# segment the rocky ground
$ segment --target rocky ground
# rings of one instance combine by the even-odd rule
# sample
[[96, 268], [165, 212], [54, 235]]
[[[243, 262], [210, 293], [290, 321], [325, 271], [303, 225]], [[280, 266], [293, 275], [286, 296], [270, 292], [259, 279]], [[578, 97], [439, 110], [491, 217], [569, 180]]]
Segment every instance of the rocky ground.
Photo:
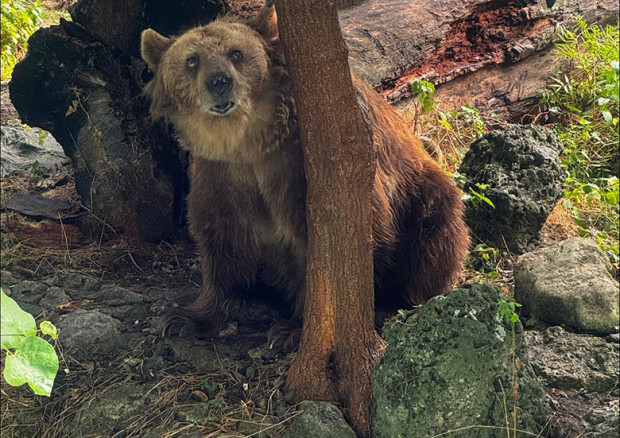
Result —
[[[2, 256], [1, 287], [25, 309], [40, 319], [52, 320], [61, 331], [56, 347], [62, 361], [51, 399], [32, 395], [26, 387], [14, 388], [2, 381], [2, 437], [232, 437], [329, 436], [310, 427], [325, 431], [324, 420], [336, 423], [331, 436], [348, 436], [339, 414], [320, 404], [293, 405], [283, 386], [291, 357], [268, 347], [266, 332], [277, 315], [262, 303], [250, 303], [233, 318], [238, 324], [238, 333], [231, 337], [213, 339], [161, 337], [159, 318], [166, 309], [188, 302], [199, 287], [200, 275], [192, 244], [185, 238], [174, 244], [135, 245], [124, 241], [105, 226], [105, 218], [91, 218], [81, 207], [75, 193], [70, 167], [64, 162], [49, 167], [27, 166], [2, 177]], [[619, 338], [617, 333], [584, 333], [536, 322], [523, 334], [533, 370], [542, 381], [553, 413], [538, 435], [559, 438], [618, 437], [618, 395]], [[36, 194], [70, 203], [62, 220], [53, 220], [41, 213], [19, 213], [4, 208], [17, 193]], [[20, 126], [2, 86], [2, 125]], [[505, 291], [512, 291], [512, 272], [508, 270], [503, 282]], [[479, 279], [470, 272], [462, 281], [463, 285]], [[453, 436], [484, 436], [465, 432]]]

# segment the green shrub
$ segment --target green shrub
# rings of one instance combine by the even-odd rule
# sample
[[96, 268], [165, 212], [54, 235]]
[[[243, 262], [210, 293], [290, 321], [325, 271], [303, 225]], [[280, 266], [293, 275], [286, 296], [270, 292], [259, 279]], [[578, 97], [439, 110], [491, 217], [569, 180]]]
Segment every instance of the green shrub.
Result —
[[28, 38], [36, 29], [42, 21], [41, 3], [39, 1], [25, 0], [6, 0], [2, 2], [0, 11], [1, 29], [1, 38], [0, 42], [1, 54], [0, 62], [1, 66], [0, 77], [4, 80], [10, 78], [13, 68], [25, 52]]
[[619, 188], [617, 175], [620, 136], [619, 109], [619, 46], [620, 34], [618, 25], [602, 27], [588, 24], [578, 17], [572, 30], [565, 27], [558, 27], [557, 55], [567, 62], [566, 67], [555, 75], [552, 83], [543, 93], [542, 103], [565, 149], [562, 155], [562, 165], [568, 173], [565, 201], [583, 235], [595, 237], [614, 262], [618, 262], [618, 222], [619, 218], [618, 197]]

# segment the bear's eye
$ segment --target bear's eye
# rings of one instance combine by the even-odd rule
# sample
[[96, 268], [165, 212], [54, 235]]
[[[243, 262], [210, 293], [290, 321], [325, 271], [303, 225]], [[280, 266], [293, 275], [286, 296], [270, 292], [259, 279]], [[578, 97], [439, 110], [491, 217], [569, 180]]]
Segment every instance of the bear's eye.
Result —
[[199, 63], [199, 59], [197, 55], [191, 55], [186, 61], [186, 67], [188, 70], [192, 70], [196, 68], [197, 67]]
[[232, 49], [228, 54], [229, 59], [230, 59], [235, 62], [237, 62], [242, 61], [244, 56], [242, 52], [241, 51], [237, 49]]

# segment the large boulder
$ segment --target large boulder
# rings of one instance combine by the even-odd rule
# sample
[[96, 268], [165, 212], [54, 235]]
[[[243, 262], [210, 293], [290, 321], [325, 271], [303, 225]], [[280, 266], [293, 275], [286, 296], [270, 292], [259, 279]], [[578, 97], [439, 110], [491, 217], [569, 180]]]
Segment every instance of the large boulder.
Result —
[[522, 253], [527, 249], [527, 245], [537, 236], [551, 211], [563, 195], [565, 176], [560, 166], [558, 157], [563, 147], [553, 132], [545, 128], [531, 125], [508, 125], [505, 127], [491, 132], [473, 143], [463, 160], [458, 172], [466, 174], [467, 182], [464, 189], [466, 193], [473, 194], [472, 190], [483, 195], [494, 204], [494, 208], [485, 202], [469, 202], [466, 212], [466, 220], [474, 235], [483, 242], [498, 247], [506, 247], [516, 253]]
[[509, 324], [499, 314], [499, 292], [487, 285], [475, 285], [470, 289], [458, 289], [446, 295], [431, 299], [416, 313], [403, 321], [391, 321], [384, 329], [384, 337], [388, 343], [386, 353], [373, 373], [372, 429], [374, 438], [409, 437], [426, 437], [449, 433], [454, 437], [506, 437], [506, 420], [518, 406], [518, 429], [536, 434], [542, 430], [547, 418], [547, 406], [544, 391], [531, 367], [524, 346], [522, 325], [518, 322]]
[[550, 247], [543, 248], [520, 256], [514, 267], [515, 287], [515, 297], [523, 306], [523, 315], [530, 315], [543, 322], [554, 325], [564, 325], [576, 329], [594, 332], [615, 332], [619, 323], [619, 285], [612, 275], [613, 269], [605, 255], [591, 239], [583, 238], [572, 238]]

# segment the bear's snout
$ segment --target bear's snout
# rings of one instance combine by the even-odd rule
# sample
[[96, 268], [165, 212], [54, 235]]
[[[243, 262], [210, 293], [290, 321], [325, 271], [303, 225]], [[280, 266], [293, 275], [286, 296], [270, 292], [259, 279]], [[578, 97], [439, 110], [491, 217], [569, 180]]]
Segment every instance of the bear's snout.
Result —
[[214, 73], [213, 73], [207, 78], [206, 85], [208, 90], [212, 95], [215, 98], [219, 100], [220, 99], [226, 98], [232, 89], [233, 85], [233, 78], [227, 73], [223, 71], [219, 71]]

